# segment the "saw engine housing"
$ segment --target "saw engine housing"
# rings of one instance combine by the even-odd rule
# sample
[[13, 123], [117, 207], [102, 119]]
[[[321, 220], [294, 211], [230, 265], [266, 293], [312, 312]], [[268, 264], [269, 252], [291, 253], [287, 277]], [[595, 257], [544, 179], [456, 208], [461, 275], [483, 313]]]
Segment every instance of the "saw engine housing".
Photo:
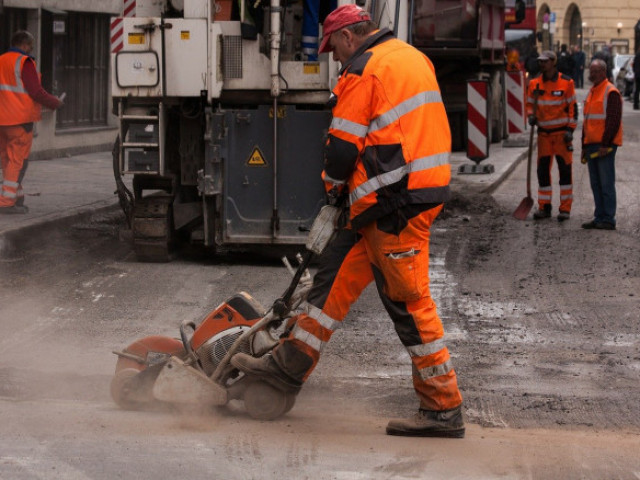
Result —
[[[200, 366], [206, 375], [211, 376], [238, 337], [263, 317], [264, 313], [263, 307], [249, 295], [244, 292], [240, 292], [224, 302], [211, 312], [194, 331], [190, 344], [193, 351], [198, 359]], [[238, 352], [251, 353], [250, 344], [240, 346]]]

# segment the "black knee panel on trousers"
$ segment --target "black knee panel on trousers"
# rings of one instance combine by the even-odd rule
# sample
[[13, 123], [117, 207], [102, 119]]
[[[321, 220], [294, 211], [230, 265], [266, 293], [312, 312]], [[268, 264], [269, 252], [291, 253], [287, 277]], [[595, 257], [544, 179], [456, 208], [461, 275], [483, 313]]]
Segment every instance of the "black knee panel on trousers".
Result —
[[538, 158], [537, 173], [538, 182], [540, 186], [551, 186], [550, 169], [551, 158], [552, 157], [548, 156]]
[[556, 156], [557, 161], [558, 165], [559, 175], [559, 185], [572, 185], [572, 171], [571, 164], [567, 164], [563, 158], [559, 156]]

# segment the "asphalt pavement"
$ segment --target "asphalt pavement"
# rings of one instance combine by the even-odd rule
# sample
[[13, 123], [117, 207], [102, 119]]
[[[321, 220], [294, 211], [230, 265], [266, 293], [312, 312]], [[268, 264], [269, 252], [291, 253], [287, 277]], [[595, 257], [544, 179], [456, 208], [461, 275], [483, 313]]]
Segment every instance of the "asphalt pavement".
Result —
[[[23, 185], [25, 196], [25, 205], [29, 207], [29, 212], [25, 214], [0, 214], [0, 254], [10, 246], [17, 247], [23, 235], [34, 235], [48, 228], [60, 228], [78, 221], [83, 216], [88, 217], [102, 210], [107, 211], [119, 209], [113, 172], [111, 150], [74, 156], [34, 161], [30, 161]], [[456, 152], [451, 156], [452, 174], [452, 189], [462, 191], [491, 192], [507, 177], [521, 159], [526, 159], [528, 134], [512, 137], [503, 144], [498, 143], [490, 145], [490, 157], [480, 162], [479, 167], [490, 166], [494, 168], [482, 168], [478, 170], [494, 170], [490, 173], [476, 173], [458, 174], [460, 167], [468, 171], [475, 163], [469, 160], [464, 152]], [[519, 143], [526, 146], [511, 147], [503, 146], [510, 143]], [[130, 189], [130, 177], [124, 180]]]

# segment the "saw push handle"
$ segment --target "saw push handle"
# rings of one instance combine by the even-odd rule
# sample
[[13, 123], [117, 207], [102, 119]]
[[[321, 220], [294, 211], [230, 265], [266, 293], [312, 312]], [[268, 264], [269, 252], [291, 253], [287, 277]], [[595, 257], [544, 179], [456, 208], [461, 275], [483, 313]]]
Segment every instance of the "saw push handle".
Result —
[[[275, 301], [272, 308], [273, 312], [277, 317], [282, 318], [289, 314], [293, 307], [292, 299], [300, 281], [304, 273], [306, 277], [308, 273], [307, 269], [314, 255], [320, 255], [333, 238], [337, 229], [338, 221], [342, 212], [342, 208], [336, 205], [324, 205], [312, 224], [306, 243], [306, 252], [302, 255], [298, 257], [299, 264], [293, 275], [293, 279], [287, 289], [282, 296]], [[292, 271], [288, 260], [284, 263]], [[307, 278], [310, 280], [310, 274]]]

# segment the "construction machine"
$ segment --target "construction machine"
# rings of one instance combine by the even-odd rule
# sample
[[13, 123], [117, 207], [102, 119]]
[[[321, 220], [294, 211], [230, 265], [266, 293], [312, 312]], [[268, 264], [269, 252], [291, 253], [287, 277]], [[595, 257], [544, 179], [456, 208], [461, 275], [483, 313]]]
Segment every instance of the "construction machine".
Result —
[[[113, 110], [120, 124], [113, 152], [115, 178], [120, 203], [131, 228], [135, 253], [141, 261], [168, 261], [175, 246], [182, 242], [198, 243], [214, 249], [227, 246], [303, 244], [312, 221], [325, 202], [322, 180], [323, 150], [331, 113], [327, 103], [341, 67], [327, 54], [320, 54], [317, 61], [309, 61], [302, 52], [303, 2], [275, 0], [250, 3], [244, 0], [124, 0], [122, 15], [111, 20], [111, 57]], [[504, 66], [503, 0], [351, 0], [373, 13], [371, 18], [429, 55], [435, 63], [453, 133], [454, 148], [462, 149], [466, 132], [466, 80], [484, 78], [492, 84], [490, 121], [499, 136], [503, 130], [504, 102], [500, 73]], [[129, 189], [123, 176], [132, 176]]]

